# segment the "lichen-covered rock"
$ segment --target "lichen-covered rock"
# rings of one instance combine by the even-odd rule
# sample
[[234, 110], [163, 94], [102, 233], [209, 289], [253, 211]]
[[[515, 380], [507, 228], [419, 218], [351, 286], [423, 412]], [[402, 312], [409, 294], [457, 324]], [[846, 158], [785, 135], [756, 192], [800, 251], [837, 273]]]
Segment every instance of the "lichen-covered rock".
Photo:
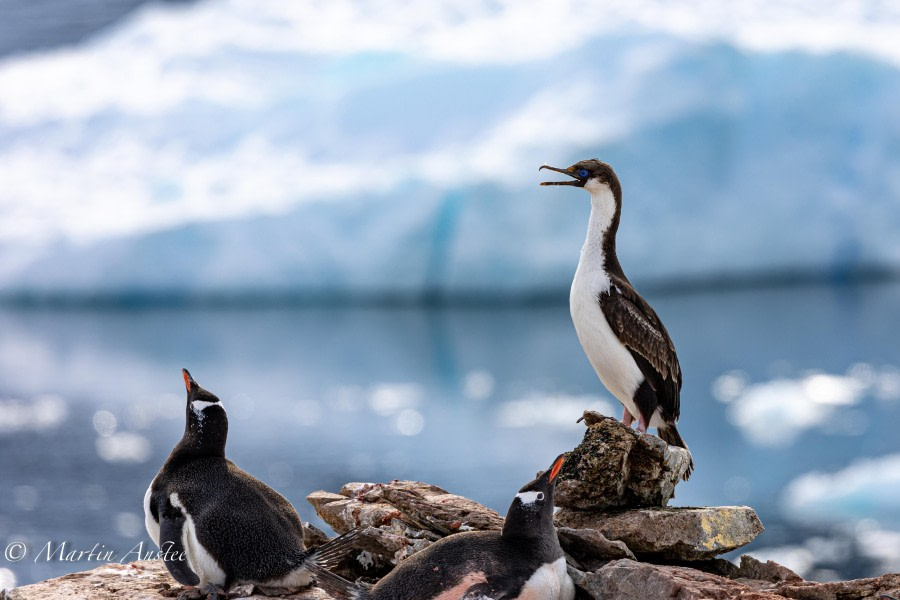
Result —
[[674, 495], [675, 487], [689, 468], [692, 455], [683, 448], [671, 447], [654, 435], [642, 434], [621, 424], [617, 420], [592, 411], [585, 411], [583, 418], [588, 426], [582, 441], [568, 456], [559, 476], [555, 494], [556, 506], [585, 510], [604, 508], [665, 506]]
[[702, 508], [645, 508], [614, 512], [584, 511], [561, 509], [555, 516], [556, 525], [578, 529], [596, 529], [609, 539], [622, 541], [635, 555], [670, 560], [701, 560], [708, 559], [743, 546], [755, 539], [764, 529], [753, 508], [745, 507], [706, 507]]

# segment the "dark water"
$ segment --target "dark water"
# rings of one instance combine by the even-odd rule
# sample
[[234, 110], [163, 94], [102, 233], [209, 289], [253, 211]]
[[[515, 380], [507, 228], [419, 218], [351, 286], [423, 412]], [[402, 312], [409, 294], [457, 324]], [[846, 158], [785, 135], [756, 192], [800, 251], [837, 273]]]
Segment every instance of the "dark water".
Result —
[[[198, 381], [223, 399], [231, 421], [227, 454], [240, 466], [270, 483], [294, 503], [304, 519], [319, 522], [304, 497], [316, 489], [337, 490], [345, 481], [408, 478], [432, 482], [504, 512], [514, 492], [557, 454], [578, 444], [584, 429], [573, 422], [587, 405], [613, 406], [581, 352], [565, 304], [544, 307], [435, 309], [297, 308], [254, 310], [1, 310], [0, 315], [0, 481], [6, 500], [0, 504], [0, 546], [24, 542], [30, 553], [18, 563], [0, 556], [0, 575], [25, 583], [94, 566], [85, 560], [73, 563], [41, 557], [48, 541], [86, 550], [98, 543], [122, 556], [142, 541], [147, 545], [141, 503], [147, 484], [182, 433], [184, 404], [180, 367], [188, 367]], [[769, 527], [753, 547], [807, 557], [819, 539], [842, 548], [832, 563], [815, 562], [805, 574], [822, 578], [871, 575], [890, 567], [900, 551], [868, 552], [855, 532], [863, 526], [887, 535], [900, 530], [900, 497], [881, 499], [876, 507], [837, 506], [834, 519], [802, 524], [786, 505], [784, 486], [807, 472], [836, 472], [864, 459], [899, 453], [900, 388], [895, 388], [900, 357], [900, 284], [851, 287], [818, 287], [652, 297], [676, 342], [685, 376], [681, 431], [692, 448], [697, 468], [692, 480], [679, 487], [675, 505], [751, 504]], [[797, 407], [791, 388], [805, 385], [824, 389], [827, 402], [784, 417], [765, 408], [767, 397]], [[763, 407], [749, 423], [734, 411], [742, 405]], [[820, 423], [803, 417], [815, 409], [831, 411]], [[866, 380], [849, 399], [840, 390]], [[809, 380], [810, 369], [835, 377]]]

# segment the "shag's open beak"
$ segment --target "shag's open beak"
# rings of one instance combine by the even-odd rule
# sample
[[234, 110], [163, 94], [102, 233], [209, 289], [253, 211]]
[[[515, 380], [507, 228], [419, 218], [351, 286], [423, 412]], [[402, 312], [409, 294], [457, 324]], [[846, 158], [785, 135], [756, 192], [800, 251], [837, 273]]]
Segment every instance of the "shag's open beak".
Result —
[[548, 181], [539, 183], [541, 186], [558, 185], [566, 185], [579, 187], [583, 187], [586, 183], [586, 179], [584, 179], [575, 174], [575, 170], [573, 166], [566, 169], [559, 168], [548, 165], [542, 165], [538, 170], [546, 169], [561, 173], [569, 176], [574, 179], [570, 181]]

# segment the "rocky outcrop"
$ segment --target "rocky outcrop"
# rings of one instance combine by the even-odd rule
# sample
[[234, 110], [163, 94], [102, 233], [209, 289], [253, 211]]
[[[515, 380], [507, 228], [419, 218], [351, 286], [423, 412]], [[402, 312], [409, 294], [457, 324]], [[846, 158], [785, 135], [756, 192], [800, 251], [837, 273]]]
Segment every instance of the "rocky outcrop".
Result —
[[[743, 556], [739, 565], [714, 557], [750, 542], [763, 528], [754, 511], [747, 507], [665, 507], [690, 459], [685, 450], [668, 448], [654, 436], [641, 435], [594, 413], [585, 413], [588, 429], [583, 442], [568, 458], [558, 490], [563, 508], [557, 513], [558, 536], [580, 599], [595, 600], [733, 600], [900, 600], [900, 574], [835, 583], [808, 582], [781, 565]], [[317, 491], [307, 497], [323, 520], [339, 533], [362, 528], [356, 545], [336, 570], [350, 580], [362, 576], [374, 581], [391, 570], [395, 565], [443, 537], [464, 531], [501, 529], [502, 515], [473, 501], [428, 484], [410, 481], [394, 481], [382, 484], [348, 483], [337, 493]], [[129, 599], [158, 600], [175, 597], [183, 590], [170, 578], [161, 562], [144, 561], [125, 565], [113, 564], [1, 593], [0, 600], [53, 600], [64, 598]], [[327, 541], [326, 533], [304, 523], [304, 539], [311, 549]], [[291, 600], [328, 600], [328, 596], [318, 589], [280, 595]], [[230, 589], [231, 597], [263, 598], [259, 591], [249, 586]]]
[[705, 507], [701, 508], [645, 508], [614, 512], [580, 511], [561, 509], [556, 516], [557, 525], [579, 529], [595, 529], [610, 539], [621, 541], [638, 556], [674, 560], [706, 560], [748, 544], [763, 531], [763, 527], [755, 512], [750, 507]]
[[[726, 577], [685, 566], [659, 565], [625, 559], [609, 561], [589, 572], [571, 566], [569, 570], [582, 598], [601, 600], [707, 600], [888, 600], [900, 597], [900, 574], [886, 575], [882, 577], [830, 583], [805, 582], [788, 570], [772, 562], [762, 563], [745, 556], [740, 567], [733, 565], [732, 576]], [[0, 591], [0, 600], [59, 600], [75, 598], [89, 598], [93, 600], [173, 600], [183, 589], [173, 581], [160, 561], [141, 561], [123, 565], [107, 564], [86, 572], [76, 573], [7, 591]], [[278, 594], [284, 600], [331, 600], [330, 596], [315, 587], [293, 593]], [[244, 597], [256, 600], [272, 598], [252, 588], [240, 587], [231, 589], [230, 598]], [[751, 578], [762, 575], [763, 579]]]
[[689, 468], [691, 456], [687, 450], [669, 446], [658, 437], [639, 433], [613, 419], [592, 411], [585, 411], [582, 418], [588, 426], [582, 442], [570, 452], [560, 473], [555, 494], [555, 504], [560, 507], [582, 510], [595, 510], [608, 508], [665, 506], [674, 495], [675, 487]]
[[[171, 578], [162, 561], [139, 561], [122, 565], [117, 563], [106, 564], [89, 571], [75, 573], [31, 585], [24, 586], [0, 593], [0, 600], [60, 600], [67, 599], [114, 600], [174, 600], [184, 589]], [[332, 600], [325, 592], [315, 588], [310, 588], [294, 594], [286, 594], [281, 597], [287, 600]], [[257, 592], [251, 585], [232, 591], [230, 597], [244, 597], [256, 600], [272, 598]]]

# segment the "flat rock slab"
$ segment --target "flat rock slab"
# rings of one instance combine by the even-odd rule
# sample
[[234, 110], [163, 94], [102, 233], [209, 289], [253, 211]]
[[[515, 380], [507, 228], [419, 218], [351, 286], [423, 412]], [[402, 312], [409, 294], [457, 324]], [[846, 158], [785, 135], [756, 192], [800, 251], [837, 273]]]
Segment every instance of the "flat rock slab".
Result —
[[588, 426], [582, 441], [568, 456], [559, 476], [555, 493], [555, 504], [560, 507], [584, 510], [621, 507], [665, 506], [674, 495], [675, 487], [689, 468], [692, 456], [686, 449], [669, 446], [657, 436], [639, 433], [613, 419], [592, 411], [585, 411], [583, 418]]
[[591, 529], [574, 529], [562, 527], [556, 531], [562, 548], [570, 557], [577, 561], [584, 570], [595, 570], [610, 560], [625, 558], [636, 560], [635, 556], [623, 542], [610, 540], [598, 531]]
[[752, 541], [764, 529], [754, 510], [749, 507], [704, 507], [700, 508], [647, 508], [613, 512], [581, 511], [570, 509], [560, 509], [555, 518], [557, 526], [579, 529], [595, 529], [609, 539], [622, 541], [635, 555], [656, 559], [679, 560], [705, 560], [741, 547]]
[[[138, 561], [125, 564], [112, 563], [99, 566], [92, 570], [71, 574], [30, 585], [23, 586], [4, 592], [0, 592], [0, 600], [58, 600], [74, 598], [82, 598], [94, 600], [173, 600], [184, 588], [171, 578], [162, 561]], [[286, 594], [280, 597], [288, 600], [331, 600], [330, 596], [318, 588], [309, 588], [295, 594]], [[272, 597], [255, 593], [246, 597], [255, 600], [267, 599]]]

